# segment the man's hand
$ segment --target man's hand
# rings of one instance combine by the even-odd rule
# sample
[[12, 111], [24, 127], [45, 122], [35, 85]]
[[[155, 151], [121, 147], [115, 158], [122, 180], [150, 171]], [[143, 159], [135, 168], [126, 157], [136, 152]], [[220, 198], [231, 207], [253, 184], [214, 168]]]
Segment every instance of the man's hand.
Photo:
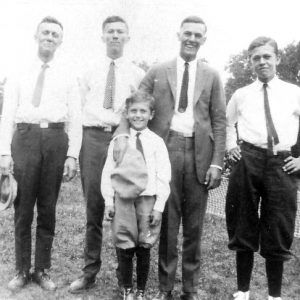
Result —
[[282, 170], [288, 174], [292, 174], [300, 170], [300, 157], [297, 158], [290, 156], [284, 160], [285, 164], [282, 169], [284, 169]]
[[67, 158], [64, 165], [63, 180], [67, 182], [71, 180], [76, 174], [77, 170], [76, 161], [76, 159], [72, 157], [67, 157]]
[[1, 155], [0, 158], [0, 173], [3, 175], [7, 175], [11, 172], [12, 172], [13, 165], [13, 161], [11, 155]]
[[105, 209], [105, 219], [108, 221], [112, 221], [115, 214], [115, 211], [114, 206], [106, 206]]
[[126, 136], [119, 136], [121, 137], [117, 137], [114, 142], [113, 155], [114, 161], [118, 164], [116, 165], [120, 164], [123, 159], [125, 153], [128, 146], [128, 137]]
[[156, 210], [152, 210], [150, 217], [150, 226], [158, 226], [160, 223], [162, 219], [162, 213]]
[[213, 189], [219, 186], [221, 181], [221, 170], [218, 168], [214, 167], [210, 167], [207, 172], [206, 174], [205, 183], [207, 185], [207, 189]]
[[236, 146], [238, 147], [232, 148], [233, 149], [229, 150], [228, 155], [229, 153], [229, 158], [232, 162], [236, 162], [240, 160], [242, 156], [241, 155], [241, 151], [240, 146]]

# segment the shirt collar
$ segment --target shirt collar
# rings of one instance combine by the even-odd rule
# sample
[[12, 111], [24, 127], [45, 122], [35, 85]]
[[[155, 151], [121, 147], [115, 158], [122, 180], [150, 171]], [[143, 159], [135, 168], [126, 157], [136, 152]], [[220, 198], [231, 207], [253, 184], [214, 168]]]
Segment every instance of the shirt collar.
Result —
[[[181, 56], [177, 56], [177, 66], [182, 66], [180, 67], [184, 68], [184, 65], [186, 61], [183, 60]], [[195, 59], [193, 60], [189, 62], [188, 61], [189, 67], [193, 67], [194, 68], [196, 66], [197, 62], [197, 60]]]
[[114, 60], [107, 56], [105, 56], [105, 64], [109, 67], [110, 64], [113, 60], [114, 62], [116, 67], [117, 67], [125, 62], [125, 60], [124, 56], [119, 57], [121, 58], [114, 59]]
[[140, 131], [138, 131], [130, 127], [130, 135], [132, 136], [136, 136], [137, 132], [139, 132], [143, 135], [148, 133], [149, 131], [148, 127], [147, 127], [144, 129]]
[[[271, 89], [277, 84], [279, 80], [277, 76], [273, 76], [275, 77], [273, 78], [267, 83], [269, 89], [270, 87]], [[260, 89], [262, 89], [264, 84], [264, 82], [263, 82], [258, 79], [257, 78], [256, 83], [257, 87]]]

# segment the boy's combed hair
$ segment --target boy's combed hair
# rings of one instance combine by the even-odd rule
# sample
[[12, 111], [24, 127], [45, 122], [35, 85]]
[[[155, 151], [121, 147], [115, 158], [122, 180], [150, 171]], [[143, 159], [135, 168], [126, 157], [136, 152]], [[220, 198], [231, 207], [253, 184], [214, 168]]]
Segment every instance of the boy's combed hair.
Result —
[[139, 91], [134, 92], [126, 99], [125, 104], [126, 109], [128, 109], [130, 105], [134, 104], [135, 103], [148, 103], [149, 107], [151, 112], [154, 111], [155, 100], [153, 96], [146, 92], [138, 90]]
[[269, 45], [273, 47], [274, 48], [274, 52], [277, 56], [279, 54], [278, 45], [276, 41], [272, 38], [263, 36], [259, 36], [261, 37], [258, 37], [251, 42], [248, 48], [248, 53], [250, 57], [252, 54], [252, 52], [255, 48], [260, 47], [265, 45]]

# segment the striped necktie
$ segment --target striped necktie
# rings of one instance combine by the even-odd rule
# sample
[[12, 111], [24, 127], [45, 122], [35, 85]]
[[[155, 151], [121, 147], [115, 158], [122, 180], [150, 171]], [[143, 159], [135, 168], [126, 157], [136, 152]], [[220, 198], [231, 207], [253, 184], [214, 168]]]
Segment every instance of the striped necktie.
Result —
[[105, 91], [103, 106], [104, 108], [108, 109], [113, 108], [115, 93], [115, 65], [114, 61], [111, 61], [109, 68], [109, 70], [107, 76]]

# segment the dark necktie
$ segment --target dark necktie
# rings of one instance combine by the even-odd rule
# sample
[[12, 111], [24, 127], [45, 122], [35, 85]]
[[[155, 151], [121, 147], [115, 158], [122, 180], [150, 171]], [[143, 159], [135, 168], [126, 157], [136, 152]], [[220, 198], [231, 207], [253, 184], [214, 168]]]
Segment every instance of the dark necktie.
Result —
[[108, 109], [113, 108], [115, 93], [115, 65], [114, 61], [111, 61], [109, 68], [109, 70], [107, 76], [105, 91], [103, 106], [104, 108]]
[[189, 75], [188, 69], [189, 67], [189, 63], [185, 62], [185, 67], [183, 75], [181, 89], [179, 101], [178, 111], [182, 113], [186, 110], [188, 102], [188, 93]]
[[145, 161], [145, 158], [143, 148], [140, 137], [141, 133], [142, 132], [137, 132], [136, 135], [136, 149], [141, 152], [142, 155]]
[[44, 63], [41, 67], [41, 69], [36, 82], [35, 88], [33, 94], [32, 101], [32, 105], [36, 107], [37, 107], [40, 105], [43, 88], [45, 77], [45, 72], [49, 65], [45, 64]]
[[279, 143], [278, 135], [277, 134], [272, 118], [270, 110], [268, 95], [267, 89], [268, 85], [269, 84], [264, 83], [263, 85], [264, 95], [264, 106], [266, 123], [267, 131], [267, 137], [268, 149], [273, 150], [273, 140], [275, 145]]

